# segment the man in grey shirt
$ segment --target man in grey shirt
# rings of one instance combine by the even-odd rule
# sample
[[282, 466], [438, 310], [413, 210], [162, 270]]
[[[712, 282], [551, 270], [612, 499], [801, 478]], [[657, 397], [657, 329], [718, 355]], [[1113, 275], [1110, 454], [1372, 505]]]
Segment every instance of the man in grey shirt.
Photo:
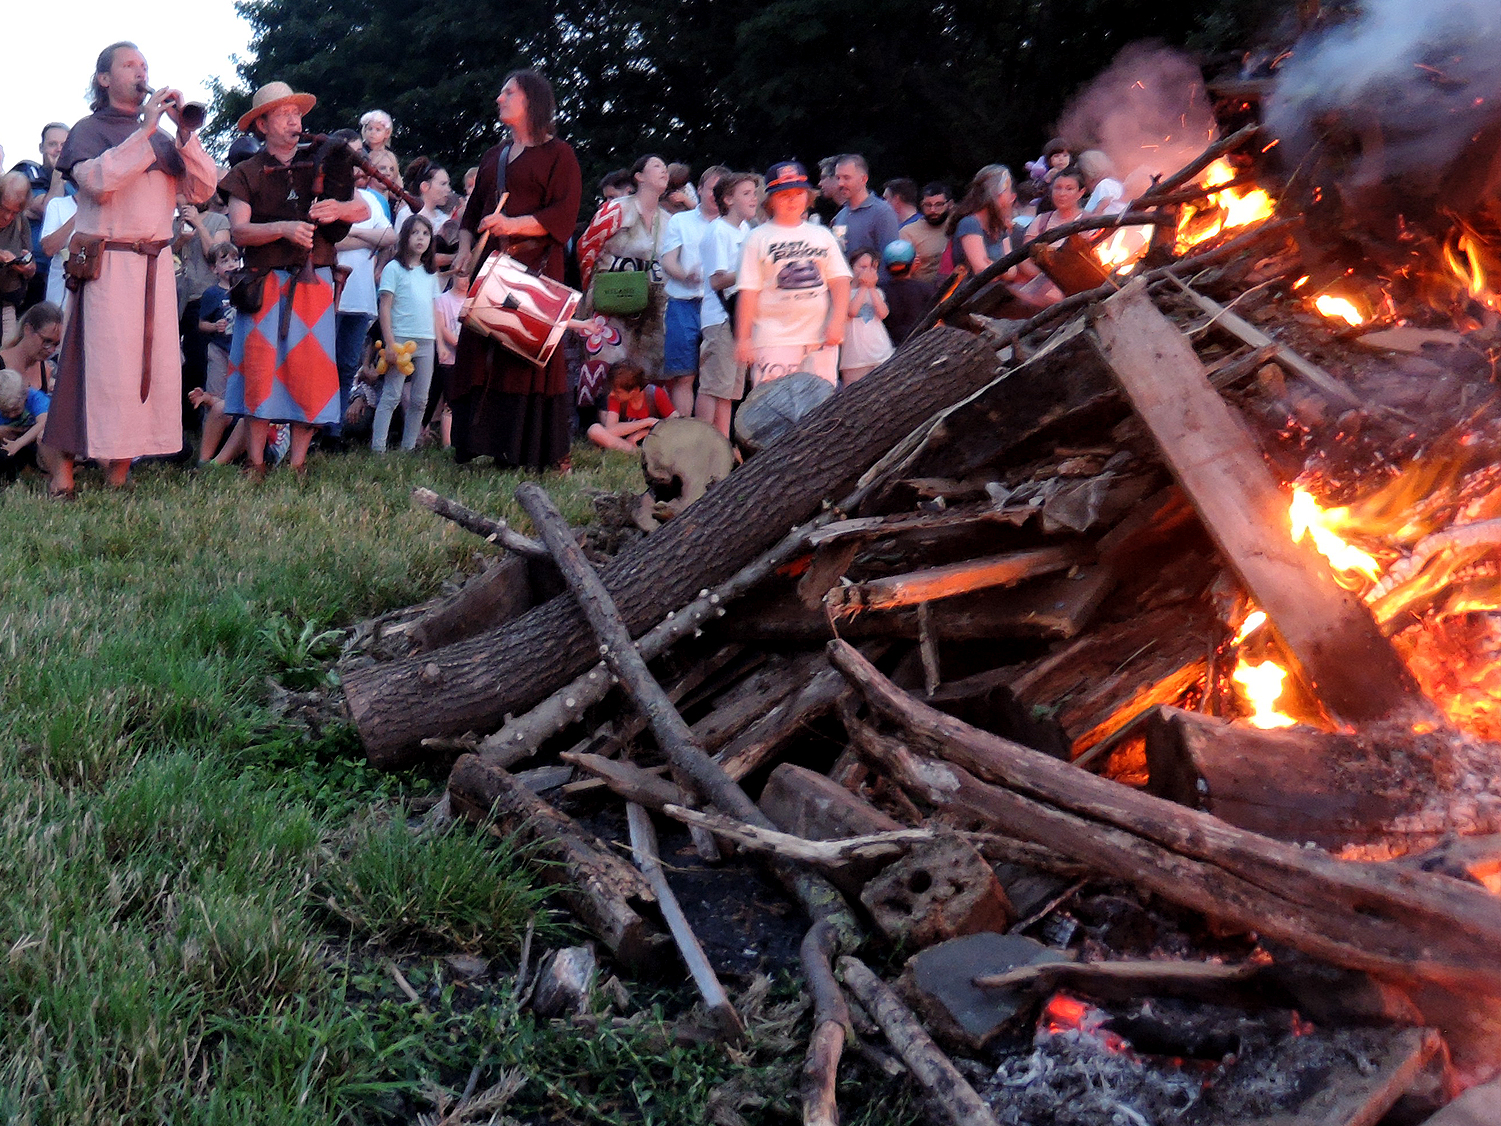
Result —
[[885, 201], [868, 191], [868, 164], [859, 154], [847, 154], [838, 158], [835, 169], [835, 176], [838, 187], [846, 202], [834, 219], [833, 232], [840, 243], [847, 262], [863, 249], [871, 251], [880, 265], [880, 279], [883, 285], [889, 280], [882, 253], [886, 245], [897, 238], [900, 224], [893, 208]]

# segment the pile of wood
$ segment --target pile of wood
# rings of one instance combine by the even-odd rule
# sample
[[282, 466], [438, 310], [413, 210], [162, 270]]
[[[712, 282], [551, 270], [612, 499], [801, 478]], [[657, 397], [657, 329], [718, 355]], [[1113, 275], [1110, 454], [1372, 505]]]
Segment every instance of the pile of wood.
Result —
[[[505, 549], [456, 595], [407, 616], [381, 641], [394, 658], [346, 670], [347, 705], [374, 764], [451, 760], [451, 811], [521, 832], [566, 873], [562, 898], [620, 964], [646, 969], [680, 957], [725, 1038], [741, 1035], [740, 1020], [677, 902], [659, 857], [653, 816], [685, 826], [706, 861], [738, 851], [762, 857], [809, 918], [801, 962], [815, 1014], [803, 1089], [805, 1123], [836, 1123], [835, 1082], [843, 1047], [880, 1030], [944, 1122], [997, 1123], [996, 1098], [971, 1083], [998, 1030], [1030, 1019], [1054, 990], [1098, 998], [1225, 994], [1252, 1008], [1274, 993], [1322, 1023], [1385, 1025], [1384, 1064], [1275, 1121], [1373, 1125], [1438, 1059], [1471, 1082], [1497, 1070], [1501, 905], [1484, 886], [1499, 852], [1491, 839], [1451, 839], [1501, 829], [1480, 749], [1447, 726], [1364, 603], [1336, 582], [1322, 556], [1288, 536], [1287, 495], [1258, 403], [1293, 386], [1332, 420], [1374, 408], [1324, 367], [1225, 308], [1242, 294], [1298, 276], [1288, 224], [1276, 220], [1210, 251], [1086, 293], [1025, 324], [988, 318], [983, 276], [880, 370], [837, 395], [663, 526], [595, 568], [539, 485], [517, 490], [538, 540], [428, 494], [416, 499]], [[1100, 881], [1130, 884], [1149, 902], [1203, 918], [1206, 933], [1247, 935], [1238, 960], [1123, 958], [1121, 947], [1033, 941], [1019, 953], [1002, 940], [1046, 924]], [[1266, 611], [1276, 653], [1293, 670], [1300, 713], [1319, 722], [1274, 733], [1247, 726], [1228, 673], [1233, 634], [1250, 603]], [[579, 823], [602, 802], [624, 799], [632, 863]], [[868, 940], [913, 954], [895, 990], [854, 956]], [[973, 1028], [948, 983], [1005, 1014]], [[1152, 215], [1163, 225], [1195, 169], [1164, 184]], [[1315, 989], [1290, 984], [1312, 961], [1333, 969]], [[1053, 890], [1040, 901], [1021, 892], [1040, 877]]]

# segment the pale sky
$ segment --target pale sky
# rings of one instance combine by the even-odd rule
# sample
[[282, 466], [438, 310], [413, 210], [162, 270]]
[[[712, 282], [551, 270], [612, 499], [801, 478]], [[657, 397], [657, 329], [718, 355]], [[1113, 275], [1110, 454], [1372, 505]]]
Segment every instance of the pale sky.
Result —
[[70, 124], [89, 113], [85, 94], [98, 52], [119, 39], [135, 42], [146, 57], [152, 87], [168, 85], [181, 89], [189, 100], [207, 101], [210, 80], [218, 77], [233, 86], [235, 79], [233, 55], [248, 55], [249, 26], [235, 13], [233, 0], [193, 0], [189, 3], [89, 0], [13, 0], [4, 5], [5, 62], [0, 68], [0, 144], [4, 149], [4, 169], [23, 159], [36, 159], [41, 127], [53, 119]]

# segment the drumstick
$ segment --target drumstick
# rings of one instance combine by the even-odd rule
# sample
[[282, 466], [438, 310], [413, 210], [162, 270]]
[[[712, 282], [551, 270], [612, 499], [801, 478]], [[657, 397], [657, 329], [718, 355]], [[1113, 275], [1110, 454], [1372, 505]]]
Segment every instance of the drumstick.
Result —
[[[480, 240], [474, 252], [476, 260], [481, 258], [485, 247], [489, 238], [490, 231], [482, 232]], [[502, 214], [502, 210], [508, 198], [509, 193], [507, 192], [501, 195], [492, 213], [492, 217], [499, 216]]]

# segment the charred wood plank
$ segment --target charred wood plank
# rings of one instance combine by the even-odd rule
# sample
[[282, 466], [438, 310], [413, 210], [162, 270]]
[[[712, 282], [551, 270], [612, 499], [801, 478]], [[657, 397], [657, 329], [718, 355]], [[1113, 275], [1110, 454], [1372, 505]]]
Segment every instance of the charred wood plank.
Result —
[[1436, 770], [1448, 757], [1441, 745], [1445, 734], [1416, 735], [1405, 725], [1383, 737], [1377, 730], [1351, 735], [1325, 733], [1307, 727], [1265, 731], [1166, 706], [1149, 719], [1146, 730], [1146, 754], [1150, 774], [1149, 793], [1213, 814], [1227, 823], [1283, 841], [1315, 844], [1332, 852], [1351, 844], [1383, 843], [1402, 853], [1431, 844], [1433, 831], [1412, 835], [1397, 823], [1443, 789]]
[[1101, 305], [1094, 321], [1105, 357], [1218, 546], [1267, 615], [1307, 686], [1338, 717], [1353, 722], [1390, 717], [1437, 721], [1434, 711], [1362, 602], [1337, 584], [1323, 558], [1310, 547], [1292, 543], [1288, 522], [1289, 499], [1270, 473], [1248, 429], [1210, 385], [1188, 341], [1153, 305], [1138, 282]]

